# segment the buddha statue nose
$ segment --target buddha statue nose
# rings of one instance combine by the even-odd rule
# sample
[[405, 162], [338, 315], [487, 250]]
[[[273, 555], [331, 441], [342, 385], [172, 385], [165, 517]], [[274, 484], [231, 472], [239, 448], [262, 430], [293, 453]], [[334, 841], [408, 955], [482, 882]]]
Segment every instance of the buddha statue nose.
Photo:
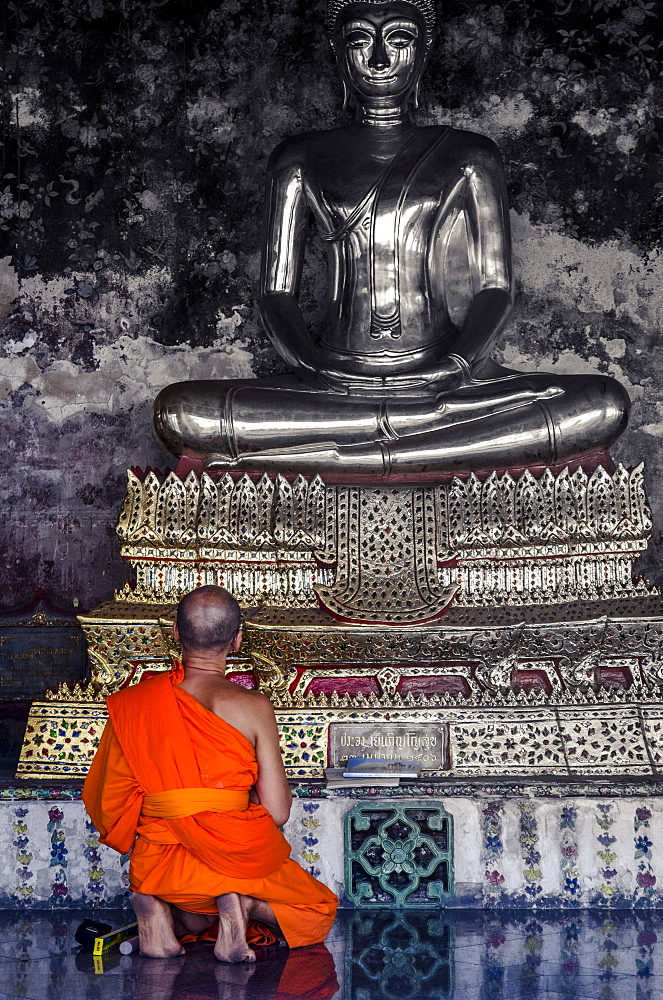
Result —
[[368, 61], [369, 68], [377, 70], [388, 69], [390, 62], [386, 50], [385, 42], [381, 32], [379, 32], [376, 37], [373, 47], [372, 53]]

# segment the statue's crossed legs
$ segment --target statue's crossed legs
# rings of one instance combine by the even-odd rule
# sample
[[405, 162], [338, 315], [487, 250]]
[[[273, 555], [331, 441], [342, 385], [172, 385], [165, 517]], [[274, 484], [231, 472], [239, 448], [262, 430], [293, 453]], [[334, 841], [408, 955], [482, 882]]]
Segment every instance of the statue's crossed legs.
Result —
[[194, 381], [169, 386], [160, 393], [155, 403], [155, 426], [162, 441], [176, 454], [202, 459], [208, 469], [357, 473], [382, 475], [521, 467], [533, 464], [553, 464], [590, 450], [607, 449], [625, 428], [629, 404], [625, 390], [613, 378], [590, 375], [562, 376], [514, 374], [506, 378], [470, 383], [448, 394], [428, 391], [371, 396], [325, 389], [288, 375], [278, 380]]

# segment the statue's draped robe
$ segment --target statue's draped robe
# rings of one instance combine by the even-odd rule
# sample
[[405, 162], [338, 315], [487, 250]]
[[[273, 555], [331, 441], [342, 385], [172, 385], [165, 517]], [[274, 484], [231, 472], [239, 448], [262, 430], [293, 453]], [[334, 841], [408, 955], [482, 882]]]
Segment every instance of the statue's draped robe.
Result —
[[336, 896], [289, 858], [290, 847], [264, 807], [248, 802], [248, 791], [255, 783], [258, 771], [254, 748], [242, 733], [204, 707], [178, 685], [184, 676], [180, 666], [175, 671], [146, 680], [108, 698], [109, 720], [83, 789], [84, 803], [100, 834], [100, 841], [123, 854], [130, 854], [130, 883], [132, 890], [156, 896], [190, 912], [217, 914], [216, 897], [232, 891], [269, 902], [291, 948], [323, 941], [332, 924], [337, 904]]

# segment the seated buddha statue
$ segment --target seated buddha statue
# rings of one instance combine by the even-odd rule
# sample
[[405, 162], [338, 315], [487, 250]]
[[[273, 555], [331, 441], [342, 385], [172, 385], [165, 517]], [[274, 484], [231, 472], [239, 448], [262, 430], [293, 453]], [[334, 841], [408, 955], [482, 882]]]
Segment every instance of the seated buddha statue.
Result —
[[[357, 106], [353, 124], [289, 137], [276, 148], [268, 164], [260, 301], [261, 318], [271, 341], [291, 371], [267, 379], [190, 381], [165, 387], [155, 402], [155, 428], [160, 439], [173, 453], [204, 461], [206, 469], [364, 475], [381, 478], [558, 463], [585, 452], [607, 449], [626, 426], [630, 401], [622, 386], [608, 376], [527, 374], [500, 367], [490, 355], [509, 317], [513, 301], [509, 220], [504, 169], [497, 146], [486, 136], [441, 125], [418, 127], [409, 115], [435, 35], [435, 12], [433, 0], [387, 0], [383, 2], [330, 1], [327, 24], [346, 98]], [[312, 217], [329, 253], [326, 319], [320, 336], [313, 336], [298, 301], [308, 223]]]

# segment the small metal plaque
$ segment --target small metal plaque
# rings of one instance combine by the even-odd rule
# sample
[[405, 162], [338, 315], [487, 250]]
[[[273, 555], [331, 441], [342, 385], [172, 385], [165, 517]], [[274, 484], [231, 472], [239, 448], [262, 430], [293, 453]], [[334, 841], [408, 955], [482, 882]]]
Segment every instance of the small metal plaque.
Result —
[[42, 698], [47, 690], [57, 688], [62, 681], [72, 684], [83, 679], [86, 667], [86, 648], [81, 627], [73, 624], [67, 627], [47, 626], [36, 627], [16, 626], [0, 626], [0, 700]]
[[330, 767], [340, 767], [346, 764], [348, 757], [365, 757], [377, 760], [393, 759], [410, 760], [420, 763], [423, 771], [440, 771], [448, 768], [446, 746], [446, 727], [424, 724], [390, 723], [386, 722], [371, 726], [356, 724], [331, 724], [330, 729]]
[[56, 689], [62, 681], [72, 684], [84, 678], [87, 666], [87, 648], [83, 631], [74, 614], [74, 609], [68, 610], [57, 607], [43, 590], [38, 590], [30, 604], [21, 608], [2, 612], [0, 616], [0, 701], [25, 700], [43, 697], [47, 690]]

